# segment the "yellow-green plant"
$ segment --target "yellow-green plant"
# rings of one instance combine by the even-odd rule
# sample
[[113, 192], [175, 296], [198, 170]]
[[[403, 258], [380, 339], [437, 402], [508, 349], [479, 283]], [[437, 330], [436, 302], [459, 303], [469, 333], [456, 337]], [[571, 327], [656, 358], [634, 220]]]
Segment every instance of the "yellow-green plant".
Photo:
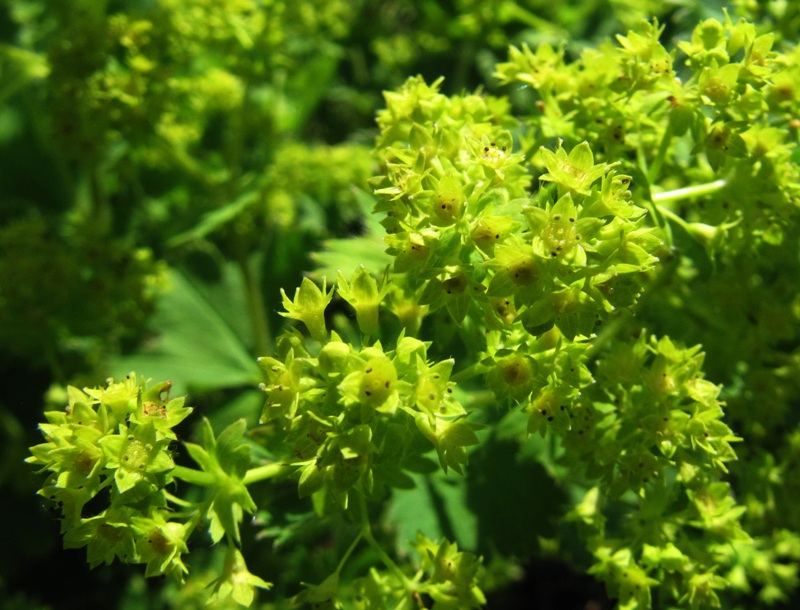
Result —
[[[550, 44], [513, 46], [494, 74], [507, 93], [442, 93], [443, 82], [414, 77], [386, 93], [374, 149], [373, 222], [363, 235], [331, 243], [317, 260], [329, 273], [318, 282], [305, 278], [292, 296], [282, 291], [283, 317], [291, 320], [276, 337], [259, 343], [264, 406], [257, 427], [238, 419], [218, 434], [205, 418], [198, 438], [179, 444], [174, 429], [191, 411], [163, 383], [151, 386], [136, 377], [68, 394], [66, 410], [49, 411], [29, 460], [48, 475], [40, 493], [58, 503], [66, 547], [86, 547], [91, 566], [115, 561], [146, 564], [146, 575], [169, 574], [177, 583], [192, 582], [192, 548], [204, 530], [221, 557], [205, 597], [251, 605], [257, 588], [275, 589], [275, 608], [293, 602], [317, 608], [480, 608], [488, 591], [510, 579], [511, 565], [529, 555], [556, 552], [598, 577], [622, 609], [744, 607], [787, 599], [797, 586], [800, 537], [796, 497], [800, 303], [798, 129], [798, 52], [751, 21], [704, 19], [682, 42], [666, 42], [655, 19], [577, 54]], [[268, 553], [245, 539], [245, 515], [252, 515], [278, 558], [301, 558], [304, 542], [323, 538], [331, 556], [315, 571], [273, 563], [267, 572], [254, 569]], [[275, 202], [298, 184], [275, 170], [268, 181]], [[227, 211], [178, 241], [209, 233], [228, 221]], [[314, 583], [285, 582], [288, 574], [314, 574]], [[161, 114], [175, 136], [177, 116]], [[419, 521], [402, 513], [414, 504]], [[217, 41], [213, 29], [195, 33]], [[510, 447], [511, 460], [495, 457]]]

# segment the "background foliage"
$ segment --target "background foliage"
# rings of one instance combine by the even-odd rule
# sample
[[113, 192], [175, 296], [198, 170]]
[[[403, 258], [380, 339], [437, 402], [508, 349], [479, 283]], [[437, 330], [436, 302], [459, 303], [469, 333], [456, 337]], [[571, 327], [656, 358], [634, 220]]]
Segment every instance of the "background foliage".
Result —
[[[156, 380], [172, 379], [174, 396], [185, 394], [217, 433], [244, 416], [256, 452], [274, 435], [269, 425], [259, 426], [265, 377], [255, 358], [288, 354], [278, 337], [292, 325], [278, 314], [305, 276], [332, 282], [341, 268], [348, 282], [359, 263], [379, 278], [388, 264], [408, 273], [406, 292], [389, 295], [388, 336], [405, 326], [434, 341], [426, 356], [437, 363], [455, 357], [456, 399], [486, 423], [462, 476], [418, 468], [391, 495], [384, 512], [372, 508], [384, 544], [408, 559], [418, 529], [484, 556], [489, 607], [519, 607], [516, 592], [546, 608], [582, 607], [590, 599], [610, 607], [602, 586], [583, 573], [590, 567], [625, 608], [646, 601], [632, 589], [626, 549], [672, 575], [664, 590], [681, 580], [687, 556], [648, 553], [648, 511], [658, 516], [657, 496], [634, 510], [630, 496], [614, 500], [615, 491], [641, 484], [641, 474], [616, 466], [638, 431], [596, 433], [605, 454], [581, 452], [581, 441], [548, 433], [548, 404], [524, 413], [509, 407], [543, 385], [546, 365], [578, 389], [587, 377], [571, 376], [520, 331], [499, 351], [467, 325], [457, 332], [452, 322], [488, 317], [496, 331], [510, 313], [491, 298], [525, 309], [524, 331], [542, 337], [550, 324], [572, 339], [600, 320], [633, 339], [601, 356], [592, 372], [605, 392], [592, 400], [646, 414], [660, 392], [657, 376], [668, 370], [678, 384], [706, 375], [692, 397], [707, 406], [721, 444], [705, 446], [693, 431], [671, 441], [693, 445], [685, 467], [731, 472], [705, 489], [711, 494], [674, 513], [674, 526], [688, 531], [679, 543], [720, 569], [691, 584], [698, 597], [681, 603], [705, 607], [720, 593], [724, 607], [793, 606], [800, 553], [798, 392], [798, 253], [797, 50], [800, 13], [792, 3], [741, 1], [726, 7], [733, 23], [746, 16], [755, 26], [725, 29], [722, 3], [681, 1], [399, 1], [389, 2], [213, 0], [89, 1], [5, 0], [0, 11], [0, 363], [6, 375], [0, 402], [5, 552], [0, 560], [0, 596], [8, 608], [195, 608], [226, 559], [209, 544], [193, 547], [192, 580], [181, 590], [120, 564], [89, 571], [84, 550], [62, 551], [58, 525], [35, 493], [41, 484], [20, 464], [40, 438], [35, 428], [44, 412], [67, 404], [66, 385], [95, 386], [133, 371]], [[602, 274], [601, 247], [578, 247], [550, 217], [521, 217], [505, 227], [493, 224], [540, 179], [542, 210], [568, 192], [587, 217], [580, 231], [597, 231], [610, 217], [592, 201], [595, 191], [562, 172], [566, 160], [607, 183], [608, 192], [634, 203], [613, 212], [628, 219], [636, 247], [611, 283], [574, 297], [588, 308], [558, 318], [559, 303], [530, 307], [541, 295], [510, 277], [522, 224], [551, 231], [547, 246], [577, 249]], [[333, 573], [354, 536], [354, 524], [337, 512], [319, 519], [291, 480], [251, 489], [259, 512], [241, 528], [249, 570], [275, 583], [254, 603], [271, 608]], [[421, 198], [462, 191], [451, 175], [503, 180], [503, 192], [475, 213], [478, 226], [517, 235], [495, 248], [488, 242], [419, 264], [405, 245], [459, 225], [461, 210], [441, 212], [432, 223], [391, 196], [405, 172], [425, 166], [402, 151], [425, 148], [437, 124], [460, 115], [438, 143], [463, 160], [455, 135], [468, 128], [479, 138], [508, 128], [508, 142], [484, 142], [490, 160], [430, 173], [417, 189]], [[338, 296], [327, 310], [327, 324], [355, 347], [363, 340], [349, 306]], [[485, 300], [449, 298], [449, 288], [483, 282], [473, 262], [482, 252], [496, 262]], [[343, 582], [364, 576], [377, 557], [361, 547], [344, 567]], [[727, 182], [691, 199], [659, 195], [721, 178]], [[461, 453], [437, 445], [432, 459], [460, 471]], [[178, 425], [179, 437], [198, 443], [202, 435], [197, 415]], [[758, 59], [729, 41], [738, 36], [751, 42], [764, 33]], [[611, 508], [599, 510], [590, 480], [603, 480]], [[480, 371], [462, 371], [462, 354], [479, 361]], [[531, 349], [531, 360], [517, 362], [510, 347]], [[666, 241], [643, 234], [645, 215]], [[604, 527], [620, 536], [593, 546], [580, 540], [603, 539]], [[610, 311], [634, 306], [635, 317], [610, 317]], [[627, 373], [650, 376], [633, 389]], [[736, 463], [724, 440], [735, 433]], [[676, 48], [675, 74], [663, 50]], [[424, 319], [411, 306], [417, 301], [431, 313]], [[625, 88], [611, 77], [628, 69]], [[493, 395], [472, 374], [485, 373]], [[45, 593], [42, 576], [60, 583]], [[528, 385], [526, 367], [542, 371]], [[570, 387], [546, 386], [566, 398]], [[413, 102], [417, 115], [396, 109]], [[587, 265], [573, 258], [575, 275]]]

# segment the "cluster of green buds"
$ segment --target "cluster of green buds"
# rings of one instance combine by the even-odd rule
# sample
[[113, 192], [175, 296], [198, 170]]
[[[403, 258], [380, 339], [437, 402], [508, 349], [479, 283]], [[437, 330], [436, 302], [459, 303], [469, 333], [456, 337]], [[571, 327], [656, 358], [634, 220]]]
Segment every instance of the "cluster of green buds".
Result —
[[[571, 425], [562, 436], [569, 464], [580, 468], [598, 485], [589, 490], [569, 517], [580, 523], [596, 561], [591, 571], [603, 579], [624, 608], [651, 607], [651, 587], [661, 584], [660, 594], [688, 608], [719, 607], [717, 592], [728, 585], [716, 573], [705, 546], [750, 540], [739, 521], [745, 509], [734, 500], [730, 485], [719, 478], [727, 471], [726, 464], [737, 458], [731, 444], [739, 440], [722, 420], [723, 413], [719, 399], [720, 387], [702, 377], [703, 355], [698, 347], [679, 349], [667, 338], [658, 339], [642, 334], [632, 343], [617, 343], [599, 360], [596, 384], [571, 407]], [[623, 537], [605, 540], [604, 504], [623, 500], [626, 496], [634, 501], [634, 515], [623, 528]]]
[[395, 256], [394, 271], [405, 275], [403, 280], [433, 312], [444, 308], [458, 325], [466, 319], [483, 320], [488, 328], [508, 328], [519, 322], [531, 335], [539, 335], [556, 325], [566, 338], [590, 337], [610, 314], [635, 302], [642, 282], [639, 278], [653, 268], [663, 243], [659, 230], [642, 226], [645, 210], [631, 201], [630, 178], [616, 173], [612, 164], [595, 163], [592, 150], [585, 142], [568, 151], [542, 149], [539, 154], [547, 170], [534, 197], [527, 192], [531, 178], [523, 155], [516, 151], [507, 124], [510, 116], [503, 100], [474, 95], [448, 97], [438, 93], [438, 82], [430, 86], [414, 77], [398, 91], [387, 95], [387, 109], [379, 114], [381, 152], [386, 164], [386, 174], [376, 179], [377, 211], [384, 211], [389, 253]]
[[[268, 397], [261, 420], [283, 428], [291, 462], [298, 468], [300, 496], [320, 493], [345, 509], [354, 490], [363, 495], [377, 494], [380, 488], [412, 485], [404, 470], [414, 471], [425, 465], [422, 454], [435, 447], [442, 468], [460, 471], [467, 462], [466, 447], [477, 443], [476, 424], [467, 422], [465, 408], [453, 397], [454, 383], [450, 381], [454, 360], [429, 361], [427, 352], [429, 344], [401, 333], [392, 349], [385, 349], [380, 341], [358, 348], [342, 340], [336, 332], [328, 332], [324, 313], [334, 293], [305, 279], [292, 300], [285, 296], [286, 315], [302, 321], [315, 341], [309, 342], [296, 330], [285, 333], [279, 340], [276, 356], [258, 359], [268, 381], [262, 386]], [[352, 306], [365, 337], [377, 331], [378, 309], [384, 289], [361, 267], [348, 283], [340, 274], [338, 292]], [[408, 435], [408, 429], [417, 429], [418, 435]]]
[[[563, 138], [571, 146], [586, 140], [597, 156], [622, 163], [623, 170], [642, 177], [641, 186], [668, 219], [684, 227], [692, 237], [713, 251], [737, 252], [759, 242], [779, 243], [796, 213], [798, 192], [797, 165], [790, 160], [796, 142], [791, 128], [798, 112], [796, 52], [782, 53], [774, 48], [774, 33], [760, 34], [754, 24], [743, 20], [735, 21], [727, 15], [722, 22], [708, 18], [695, 28], [690, 39], [671, 52], [660, 43], [664, 28], [655, 22], [643, 22], [625, 35], [617, 35], [617, 43], [584, 50], [574, 61], [567, 61], [565, 49], [543, 44], [534, 50], [526, 46], [510, 49], [508, 61], [498, 64], [495, 76], [504, 84], [523, 88], [527, 117], [524, 138], [533, 144], [544, 139]], [[703, 207], [693, 206], [688, 219], [674, 202], [701, 195], [707, 200]], [[754, 190], [747, 181], [757, 175], [764, 188]], [[656, 184], [662, 192], [647, 193]]]
[[[483, 572], [480, 558], [471, 553], [460, 551], [457, 545], [446, 540], [434, 542], [420, 532], [413, 546], [420, 558], [418, 571], [410, 578], [401, 574], [371, 570], [369, 574], [355, 583], [359, 598], [363, 600], [361, 608], [388, 607], [416, 609], [433, 608], [437, 609], [467, 610], [485, 607], [486, 599], [477, 584]], [[387, 599], [395, 603], [388, 604]]]
[[385, 211], [388, 251], [394, 255], [394, 283], [411, 293], [433, 313], [444, 310], [472, 339], [466, 343], [483, 347], [473, 371], [486, 374], [487, 383], [498, 398], [529, 405], [531, 433], [553, 427], [563, 432], [570, 428], [568, 410], [593, 379], [586, 365], [588, 349], [605, 324], [636, 304], [665, 248], [661, 229], [644, 226], [646, 210], [631, 199], [631, 177], [617, 173], [613, 164], [596, 163], [590, 144], [583, 142], [568, 151], [559, 144], [555, 151], [541, 148], [535, 158], [547, 170], [539, 177], [540, 187], [532, 196], [528, 191], [533, 173], [511, 139], [509, 109], [503, 100], [475, 95], [446, 97], [438, 92], [439, 82], [429, 85], [414, 77], [398, 91], [387, 95], [387, 109], [378, 115], [386, 174], [376, 179], [377, 211]]
[[[198, 470], [175, 464], [171, 445], [178, 439], [173, 429], [193, 411], [182, 398], [170, 398], [171, 381], [150, 386], [132, 374], [120, 382], [109, 381], [105, 387], [68, 390], [69, 403], [65, 410], [45, 412], [48, 423], [39, 425], [46, 442], [32, 447], [29, 461], [49, 474], [39, 494], [54, 502], [61, 514], [65, 548], [86, 548], [91, 567], [118, 559], [126, 563], [146, 563], [146, 576], [169, 575], [182, 583], [188, 570], [183, 560], [190, 536], [201, 523], [207, 523], [212, 542], [229, 541], [224, 571], [213, 584], [213, 594], [247, 605], [253, 600], [255, 587], [268, 588], [270, 584], [249, 573], [237, 548], [240, 543], [239, 526], [244, 511], [253, 512], [256, 507], [246, 488], [246, 483], [275, 475], [280, 468], [273, 465], [251, 469], [250, 449], [244, 440], [244, 419], [231, 425], [215, 437], [208, 420], [203, 420], [201, 444], [184, 443], [189, 455], [202, 468]], [[196, 504], [173, 495], [167, 488], [175, 488], [179, 480], [207, 489], [207, 497]]]
[[[181, 579], [186, 570], [180, 555], [186, 551], [186, 525], [173, 520], [167, 507], [165, 487], [172, 481], [171, 471], [176, 467], [169, 446], [176, 438], [172, 429], [191, 413], [192, 409], [184, 405], [184, 398], [169, 399], [170, 383], [162, 383], [149, 388], [132, 376], [120, 382], [110, 384], [104, 388], [81, 390], [69, 387], [69, 404], [65, 411], [52, 411], [45, 413], [48, 423], [39, 425], [47, 442], [31, 448], [32, 457], [27, 460], [49, 473], [40, 494], [56, 503], [63, 516], [62, 530], [67, 548], [87, 547], [89, 564], [110, 563], [116, 558], [128, 563], [147, 563], [147, 574], [171, 574]], [[86, 515], [98, 494], [109, 495], [108, 505], [96, 514]]]
[[[295, 603], [309, 603], [314, 609], [375, 608], [394, 608], [404, 610], [466, 610], [484, 607], [486, 599], [478, 583], [484, 572], [480, 557], [468, 552], [459, 551], [458, 545], [445, 539], [435, 542], [420, 532], [413, 544], [419, 558], [412, 576], [409, 570], [403, 570], [386, 556], [385, 561], [389, 570], [380, 571], [373, 567], [366, 576], [356, 579], [346, 587], [340, 586], [338, 570], [319, 585], [307, 585], [306, 589], [294, 598]], [[369, 542], [374, 542], [367, 528], [363, 533]]]
[[719, 399], [720, 387], [703, 378], [702, 367], [704, 357], [699, 346], [683, 349], [677, 347], [667, 338], [648, 338], [643, 332], [634, 343], [617, 343], [599, 362], [597, 390], [593, 394], [593, 404], [584, 408], [595, 412], [594, 424], [581, 429], [581, 435], [569, 434], [565, 442], [573, 452], [580, 454], [588, 444], [598, 449], [585, 458], [595, 476], [606, 480], [611, 496], [617, 496], [629, 488], [643, 494], [645, 488], [663, 484], [668, 471], [690, 489], [697, 484], [705, 485], [710, 477], [726, 472], [726, 463], [736, 459], [731, 443], [739, 440], [722, 420], [723, 412]]
[[[481, 373], [499, 401], [521, 406], [528, 418], [527, 434], [553, 432], [562, 451], [560, 461], [595, 485], [575, 512], [597, 561], [595, 568], [625, 607], [649, 607], [651, 587], [657, 582], [674, 581], [673, 593], [691, 591], [693, 605], [714, 599], [720, 582], [711, 578], [712, 562], [692, 545], [688, 531], [696, 527], [708, 538], [740, 539], [744, 534], [738, 519], [744, 509], [725, 497], [731, 487], [718, 480], [735, 454], [730, 443], [738, 440], [723, 420], [718, 386], [703, 378], [700, 347], [682, 349], [666, 338], [651, 340], [645, 331], [619, 337], [631, 317], [619, 314], [634, 308], [649, 285], [669, 238], [661, 228], [646, 225], [647, 210], [633, 201], [631, 177], [617, 172], [618, 163], [597, 162], [594, 141], [534, 150], [532, 164], [542, 168], [538, 190], [528, 194], [531, 172], [522, 153], [531, 147], [524, 142], [514, 150], [503, 100], [469, 95], [446, 97], [417, 77], [387, 97], [387, 109], [379, 115], [385, 174], [376, 180], [377, 210], [384, 212], [389, 253], [395, 256], [393, 283], [416, 295], [432, 312], [445, 312], [460, 326], [466, 345], [480, 346], [470, 367], [458, 374], [457, 381]], [[623, 38], [612, 72], [625, 80], [605, 83], [621, 95], [647, 89], [674, 77], [670, 55], [654, 45], [655, 29]], [[631, 496], [638, 498], [637, 521], [623, 541], [605, 541], [604, 505]], [[536, 55], [524, 53], [533, 84], [546, 94], [547, 78], [558, 78], [546, 65], [563, 65], [558, 54], [544, 48]], [[679, 576], [669, 555], [674, 549], [694, 568]]]

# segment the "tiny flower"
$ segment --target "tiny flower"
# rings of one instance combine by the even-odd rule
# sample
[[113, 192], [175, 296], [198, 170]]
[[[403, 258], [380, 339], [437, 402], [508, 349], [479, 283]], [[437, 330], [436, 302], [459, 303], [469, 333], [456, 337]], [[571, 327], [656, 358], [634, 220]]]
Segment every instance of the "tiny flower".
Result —
[[589, 195], [591, 191], [591, 185], [605, 174], [609, 167], [603, 163], [595, 165], [592, 150], [587, 142], [583, 142], [573, 148], [568, 155], [561, 145], [553, 152], [545, 148], [540, 149], [542, 159], [548, 171], [540, 180], [557, 184], [559, 195], [571, 192], [583, 195]]
[[448, 173], [441, 177], [435, 187], [435, 193], [433, 197], [432, 210], [433, 214], [431, 219], [433, 224], [445, 226], [452, 224], [460, 218], [463, 213], [465, 203], [464, 186], [461, 180], [452, 174]]
[[462, 465], [466, 465], [468, 461], [465, 447], [480, 443], [475, 431], [479, 426], [464, 421], [464, 415], [452, 419], [448, 419], [432, 416], [418, 411], [412, 413], [418, 428], [427, 439], [431, 441], [436, 449], [441, 467], [446, 473], [449, 466], [460, 474], [463, 474]]
[[478, 218], [472, 226], [470, 237], [471, 241], [481, 250], [485, 253], [491, 255], [494, 251], [494, 246], [499, 243], [515, 230], [519, 227], [519, 223], [515, 222], [510, 216], [484, 216]]
[[118, 558], [125, 562], [136, 560], [135, 540], [135, 533], [129, 524], [131, 510], [124, 509], [109, 509], [97, 516], [85, 519], [77, 526], [65, 532], [64, 537], [64, 548], [78, 548], [87, 547], [87, 560], [92, 568], [104, 563], [108, 565]]
[[249, 607], [255, 599], [255, 588], [270, 589], [273, 585], [249, 572], [242, 553], [237, 548], [230, 548], [225, 559], [222, 575], [208, 586], [212, 588], [212, 600], [225, 601], [229, 596], [238, 604]]
[[323, 343], [327, 340], [327, 329], [323, 313], [333, 297], [333, 289], [326, 293], [326, 285], [324, 277], [322, 291], [309, 278], [304, 278], [300, 286], [296, 291], [294, 300], [289, 299], [284, 290], [281, 290], [285, 312], [279, 312], [282, 316], [302, 321], [307, 328], [313, 339]]
[[207, 473], [213, 476], [213, 481], [208, 485], [214, 496], [206, 514], [210, 521], [209, 532], [213, 541], [218, 542], [226, 535], [236, 543], [240, 542], [239, 525], [245, 512], [252, 514], [256, 509], [256, 505], [243, 481], [245, 475], [251, 463], [250, 448], [244, 437], [247, 422], [243, 419], [238, 420], [226, 428], [215, 438], [210, 422], [204, 418], [202, 428], [202, 445], [188, 443], [184, 445], [192, 459]]
[[349, 284], [339, 271], [338, 286], [338, 291], [341, 297], [353, 307], [356, 313], [357, 322], [362, 333], [367, 336], [375, 335], [378, 331], [378, 319], [379, 307], [388, 290], [384, 285], [380, 286], [364, 266], [360, 265], [353, 275]]
[[123, 493], [132, 489], [140, 482], [149, 482], [155, 489], [162, 486], [158, 476], [174, 468], [174, 462], [167, 448], [171, 439], [159, 438], [151, 423], [130, 428], [121, 424], [118, 434], [106, 436], [98, 441], [106, 456], [106, 467], [114, 470], [114, 479], [119, 492]]
[[189, 552], [185, 540], [187, 533], [187, 525], [175, 522], [168, 522], [160, 512], [156, 512], [153, 516], [148, 518], [136, 516], [131, 519], [131, 525], [137, 536], [137, 551], [138, 561], [147, 564], [146, 577], [169, 574], [181, 582], [188, 571], [181, 558], [181, 554]]
[[269, 383], [264, 385], [264, 390], [269, 396], [262, 412], [261, 421], [264, 422], [286, 418], [290, 419], [295, 416], [302, 397], [309, 398], [315, 390], [316, 380], [306, 374], [306, 370], [310, 365], [308, 359], [295, 357], [294, 349], [290, 348], [284, 363], [272, 357], [263, 357], [258, 359], [259, 365], [266, 375]]

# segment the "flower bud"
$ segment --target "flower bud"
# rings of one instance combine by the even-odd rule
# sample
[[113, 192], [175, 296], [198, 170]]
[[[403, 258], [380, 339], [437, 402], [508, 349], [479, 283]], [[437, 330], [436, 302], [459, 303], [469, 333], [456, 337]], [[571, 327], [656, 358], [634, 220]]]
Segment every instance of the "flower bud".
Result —
[[381, 302], [387, 291], [382, 286], [380, 289], [375, 279], [366, 269], [364, 265], [360, 265], [353, 275], [349, 284], [339, 271], [338, 284], [338, 290], [343, 299], [353, 307], [356, 313], [357, 322], [362, 333], [367, 336], [377, 334], [378, 330], [378, 315]]
[[350, 356], [350, 346], [342, 341], [332, 341], [324, 345], [318, 356], [319, 370], [326, 377], [343, 373], [346, 369]]
[[365, 367], [360, 392], [362, 400], [376, 407], [382, 405], [395, 390], [397, 382], [397, 373], [393, 363], [387, 357], [377, 357], [369, 360]]
[[434, 199], [433, 208], [434, 215], [440, 224], [447, 225], [451, 224], [460, 218], [463, 210], [464, 202], [464, 197], [463, 186], [460, 180], [451, 174], [446, 174], [439, 181]]
[[309, 331], [313, 339], [324, 343], [327, 338], [327, 330], [324, 317], [325, 309], [332, 299], [333, 290], [326, 293], [326, 285], [324, 277], [322, 291], [309, 278], [304, 278], [301, 285], [296, 291], [294, 301], [290, 300], [282, 288], [283, 305], [287, 312], [280, 312], [282, 316], [302, 321]]

